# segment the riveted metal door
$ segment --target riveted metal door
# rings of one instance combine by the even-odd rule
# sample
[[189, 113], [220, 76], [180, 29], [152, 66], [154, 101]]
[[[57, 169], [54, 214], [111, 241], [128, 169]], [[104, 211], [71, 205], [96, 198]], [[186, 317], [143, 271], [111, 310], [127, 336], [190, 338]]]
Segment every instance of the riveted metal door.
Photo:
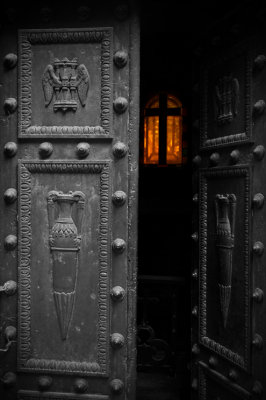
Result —
[[138, 156], [138, 16], [134, 4], [105, 2], [88, 6], [83, 3], [57, 3], [48, 7], [25, 2], [19, 8], [6, 8], [2, 13], [1, 50], [1, 178], [1, 232], [0, 365], [0, 399], [83, 399], [98, 400], [134, 398], [135, 340], [134, 332], [135, 306], [136, 195]]
[[266, 334], [264, 293], [266, 284], [264, 247], [266, 230], [264, 197], [266, 188], [265, 183], [265, 118], [266, 78], [265, 59], [266, 44], [262, 21], [256, 20], [259, 32], [249, 25], [249, 30], [253, 35], [227, 36], [230, 26], [215, 49], [213, 45], [207, 46], [202, 54], [198, 95], [199, 105], [199, 122], [194, 123], [193, 193], [194, 211], [192, 242], [194, 247], [192, 279], [192, 325], [193, 329], [192, 356], [192, 398], [208, 399], [233, 399], [266, 398], [263, 389], [265, 381], [266, 356], [264, 343]]

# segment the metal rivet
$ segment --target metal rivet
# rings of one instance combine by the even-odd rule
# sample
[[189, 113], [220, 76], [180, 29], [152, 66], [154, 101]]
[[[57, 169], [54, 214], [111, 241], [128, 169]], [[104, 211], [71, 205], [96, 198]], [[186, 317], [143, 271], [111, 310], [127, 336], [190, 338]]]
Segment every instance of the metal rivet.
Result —
[[44, 375], [39, 377], [37, 382], [38, 382], [39, 389], [42, 391], [48, 390], [51, 386], [53, 381], [52, 378], [52, 377]]
[[254, 195], [253, 200], [253, 207], [257, 209], [261, 209], [263, 207], [264, 203], [264, 195], [260, 193], [258, 193]]
[[216, 153], [211, 154], [210, 158], [210, 162], [212, 166], [216, 166], [218, 165], [220, 160], [220, 156], [219, 153], [215, 152]]
[[89, 18], [91, 14], [91, 9], [89, 7], [85, 6], [80, 6], [77, 11], [79, 20], [82, 21], [87, 21]]
[[52, 11], [51, 9], [47, 7], [43, 7], [40, 11], [42, 21], [45, 22], [47, 22], [51, 21], [52, 15]]
[[262, 256], [262, 255], [264, 251], [264, 246], [262, 242], [258, 241], [254, 243], [253, 246], [253, 253], [257, 255], [258, 256]]
[[256, 301], [257, 303], [261, 303], [263, 302], [264, 294], [263, 290], [259, 288], [256, 288], [254, 291], [252, 296], [255, 302]]
[[216, 368], [218, 365], [218, 359], [216, 357], [212, 356], [211, 356], [208, 361], [209, 365], [213, 368]]
[[122, 97], [118, 97], [118, 98], [114, 100], [114, 109], [118, 114], [122, 114], [123, 113], [127, 110], [128, 106], [128, 102], [126, 98]]
[[123, 253], [126, 247], [126, 244], [124, 240], [119, 238], [118, 238], [114, 240], [112, 244], [112, 248], [115, 253], [119, 254]]
[[128, 149], [126, 145], [125, 144], [121, 142], [117, 142], [113, 147], [113, 153], [116, 158], [120, 159], [126, 156]]
[[195, 193], [193, 196], [193, 200], [192, 198], [193, 203], [197, 204], [198, 202], [198, 193]]
[[8, 342], [14, 341], [15, 340], [17, 335], [17, 331], [15, 327], [13, 326], [7, 326], [5, 329], [5, 337]]
[[11, 204], [15, 202], [17, 198], [17, 190], [13, 188], [8, 188], [4, 193], [4, 200], [7, 204]]
[[117, 206], [123, 206], [121, 205], [125, 204], [126, 198], [127, 197], [125, 193], [123, 191], [119, 190], [115, 192], [112, 197], [113, 204]]
[[195, 317], [199, 316], [198, 315], [198, 306], [194, 306], [192, 310], [192, 315]]
[[123, 347], [125, 340], [123, 335], [119, 333], [113, 333], [111, 336], [111, 344], [113, 348], [119, 348]]
[[195, 269], [192, 273], [192, 278], [195, 280], [199, 279], [198, 278], [198, 269]]
[[111, 297], [113, 301], [122, 301], [125, 295], [125, 290], [120, 286], [116, 286], [112, 288], [111, 293]]
[[53, 145], [49, 142], [44, 142], [40, 144], [39, 149], [39, 154], [41, 158], [47, 158], [52, 154], [53, 150]]
[[192, 389], [196, 391], [198, 390], [198, 381], [195, 377], [192, 381], [191, 386]]
[[200, 353], [200, 348], [198, 344], [196, 343], [194, 343], [192, 347], [192, 351], [191, 349], [192, 354], [197, 355]]
[[10, 53], [8, 54], [4, 57], [4, 59], [3, 63], [5, 68], [8, 69], [13, 69], [17, 64], [17, 62], [18, 58], [16, 54]]
[[122, 381], [119, 379], [114, 379], [110, 382], [110, 386], [113, 393], [118, 394], [122, 393], [123, 389], [124, 389], [124, 385]]
[[74, 384], [74, 388], [76, 392], [81, 393], [85, 393], [88, 389], [88, 384], [87, 380], [86, 380], [82, 378], [79, 378], [75, 380]]
[[17, 100], [14, 98], [6, 98], [4, 102], [4, 108], [6, 115], [9, 115], [15, 112], [17, 108]]
[[194, 232], [191, 236], [192, 240], [195, 242], [199, 241], [198, 240], [198, 236], [199, 238], [198, 233], [199, 232]]
[[264, 100], [259, 100], [254, 104], [253, 109], [253, 114], [256, 116], [262, 115], [265, 109], [265, 107], [266, 105]]
[[15, 373], [11, 372], [6, 372], [1, 378], [1, 380], [4, 386], [8, 388], [11, 387], [13, 387], [15, 385], [17, 378]]
[[253, 387], [252, 386], [252, 391], [254, 394], [259, 396], [262, 395], [263, 391], [263, 387], [261, 383], [259, 381], [255, 381]]
[[252, 342], [253, 346], [260, 350], [263, 348], [263, 341], [262, 337], [258, 334], [255, 334]]
[[254, 71], [260, 71], [264, 68], [266, 60], [266, 59], [265, 55], [259, 55], [255, 58], [253, 66]]
[[18, 148], [16, 143], [14, 142], [7, 142], [4, 147], [4, 153], [6, 156], [10, 158], [15, 156], [17, 152]]
[[126, 65], [128, 60], [128, 56], [126, 52], [122, 50], [118, 50], [114, 55], [114, 61], [115, 65], [119, 68], [123, 68]]
[[17, 244], [17, 237], [14, 235], [11, 234], [9, 235], [5, 238], [4, 244], [6, 249], [9, 250], [14, 250], [16, 248]]
[[12, 280], [9, 280], [5, 282], [3, 286], [0, 286], [0, 292], [4, 292], [4, 293], [9, 296], [14, 295], [17, 289], [17, 284], [16, 282]]
[[202, 161], [201, 157], [198, 155], [196, 155], [193, 159], [192, 161], [194, 166], [197, 167], [199, 167]]
[[233, 369], [229, 371], [228, 376], [230, 380], [235, 382], [235, 380], [236, 382], [238, 378], [238, 374], [236, 370]]
[[79, 144], [78, 142], [77, 149], [77, 154], [79, 158], [84, 158], [88, 156], [90, 151], [90, 147], [89, 143], [84, 142], [80, 142]]
[[237, 164], [239, 162], [240, 156], [240, 151], [236, 149], [234, 150], [230, 153], [230, 158], [231, 164]]
[[254, 158], [258, 161], [261, 161], [263, 158], [265, 153], [265, 149], [263, 145], [258, 145], [258, 147], [257, 145], [253, 151]]

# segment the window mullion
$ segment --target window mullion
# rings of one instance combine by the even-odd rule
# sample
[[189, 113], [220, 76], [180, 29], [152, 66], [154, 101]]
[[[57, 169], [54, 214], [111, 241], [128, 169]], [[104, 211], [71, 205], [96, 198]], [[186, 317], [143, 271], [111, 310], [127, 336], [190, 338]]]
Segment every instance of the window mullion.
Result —
[[160, 103], [159, 128], [159, 164], [162, 165], [166, 165], [166, 161], [167, 141], [167, 96], [163, 93], [164, 94], [160, 94]]

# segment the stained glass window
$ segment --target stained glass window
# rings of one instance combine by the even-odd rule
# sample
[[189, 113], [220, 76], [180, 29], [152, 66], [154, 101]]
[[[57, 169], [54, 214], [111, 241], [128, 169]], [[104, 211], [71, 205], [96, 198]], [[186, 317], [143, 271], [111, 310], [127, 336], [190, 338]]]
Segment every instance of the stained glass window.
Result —
[[144, 111], [144, 156], [143, 158], [144, 164], [158, 164], [162, 165], [173, 164], [182, 164], [183, 160], [182, 155], [182, 133], [183, 129], [182, 112], [182, 105], [178, 98], [169, 94], [162, 93], [151, 98], [146, 105]]

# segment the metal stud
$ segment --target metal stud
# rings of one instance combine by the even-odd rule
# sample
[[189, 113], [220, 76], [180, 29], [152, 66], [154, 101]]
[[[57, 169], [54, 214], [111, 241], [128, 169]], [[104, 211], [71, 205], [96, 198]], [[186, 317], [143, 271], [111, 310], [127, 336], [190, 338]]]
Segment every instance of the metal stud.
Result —
[[7, 342], [11, 342], [15, 340], [17, 335], [17, 331], [16, 327], [10, 325], [5, 328], [5, 337], [7, 341]]
[[14, 250], [16, 248], [17, 244], [17, 237], [14, 235], [11, 234], [9, 235], [5, 238], [4, 245], [7, 250]]
[[234, 150], [230, 153], [230, 161], [232, 165], [233, 163], [233, 165], [238, 163], [240, 158], [240, 151], [236, 149]]
[[128, 106], [128, 102], [126, 98], [122, 97], [117, 97], [119, 98], [115, 99], [113, 105], [114, 105], [114, 109], [118, 114], [122, 114], [123, 113], [127, 110]]
[[262, 337], [258, 334], [255, 334], [252, 342], [253, 346], [260, 350], [263, 348], [263, 341]]
[[128, 17], [129, 11], [128, 5], [125, 3], [121, 3], [117, 5], [114, 10], [114, 14], [117, 19], [121, 21], [125, 20]]
[[125, 144], [121, 142], [117, 142], [113, 147], [113, 153], [116, 158], [120, 159], [126, 156], [128, 149], [126, 145]]
[[114, 394], [118, 394], [122, 393], [123, 389], [124, 389], [124, 385], [122, 381], [119, 379], [113, 379], [110, 383], [110, 385], [111, 389]]
[[256, 72], [257, 71], [261, 71], [264, 67], [266, 62], [266, 58], [265, 55], [259, 55], [255, 58], [253, 66], [253, 70]]
[[53, 150], [53, 145], [49, 142], [44, 142], [40, 144], [39, 149], [39, 154], [41, 158], [47, 158], [52, 154]]
[[89, 143], [83, 142], [81, 142], [77, 144], [77, 154], [79, 158], [84, 158], [88, 156], [90, 151], [90, 147]]
[[89, 7], [85, 6], [80, 6], [77, 11], [79, 20], [82, 21], [87, 21], [89, 18], [91, 14], [91, 9]]
[[261, 209], [263, 207], [264, 203], [264, 195], [260, 193], [258, 193], [254, 195], [253, 200], [253, 207], [257, 209]]
[[87, 380], [86, 380], [82, 378], [77, 378], [74, 383], [74, 390], [79, 393], [85, 393], [88, 389], [88, 384]]
[[198, 232], [194, 232], [191, 236], [191, 237], [194, 242], [198, 242], [198, 237], [199, 239]]
[[254, 116], [258, 116], [263, 114], [265, 109], [266, 103], [265, 105], [265, 101], [261, 99], [262, 100], [258, 100], [254, 105], [253, 108], [253, 112]]
[[119, 190], [115, 192], [112, 197], [113, 204], [116, 206], [123, 206], [121, 205], [125, 204], [126, 198], [127, 197], [125, 192], [124, 192], [120, 190]]
[[210, 158], [210, 162], [212, 166], [216, 166], [218, 165], [220, 161], [220, 157], [219, 153], [215, 152], [216, 153], [211, 154]]
[[194, 306], [192, 310], [192, 315], [195, 317], [199, 316], [198, 315], [198, 306]]
[[111, 297], [113, 301], [122, 301], [125, 295], [125, 290], [120, 286], [117, 286], [113, 287], [110, 294], [111, 294]]
[[258, 256], [262, 256], [262, 255], [264, 251], [264, 246], [262, 242], [258, 241], [253, 244], [253, 253]]
[[16, 143], [14, 142], [7, 142], [4, 147], [4, 153], [7, 157], [11, 158], [15, 156], [17, 152], [18, 148]]
[[117, 349], [118, 348], [122, 348], [124, 346], [125, 340], [123, 335], [119, 333], [113, 333], [111, 336], [111, 343], [112, 347]]
[[198, 344], [196, 343], [194, 343], [192, 347], [191, 351], [193, 355], [198, 355], [200, 352], [200, 348]]
[[198, 131], [200, 126], [200, 124], [199, 119], [197, 119], [193, 121], [192, 126], [195, 131]]
[[42, 21], [45, 22], [50, 22], [52, 18], [52, 11], [51, 9], [47, 7], [43, 7], [40, 11]]
[[258, 145], [258, 147], [257, 145], [253, 151], [253, 155], [254, 157], [257, 161], [261, 161], [264, 157], [265, 153], [265, 149], [263, 145]]
[[202, 161], [201, 157], [198, 155], [196, 155], [193, 159], [192, 161], [194, 166], [197, 167], [199, 167]]
[[198, 278], [198, 269], [195, 269], [192, 273], [192, 278], [195, 280], [199, 279]]
[[10, 388], [8, 387], [13, 387], [15, 385], [17, 378], [16, 374], [10, 371], [8, 372], [6, 372], [1, 378], [1, 380], [4, 386], [5, 387]]
[[231, 381], [236, 382], [238, 378], [238, 374], [236, 370], [232, 369], [231, 371], [230, 369], [228, 376]]
[[17, 198], [17, 190], [13, 188], [8, 188], [4, 193], [4, 200], [6, 203], [7, 204], [11, 204], [15, 202]]
[[5, 294], [9, 296], [15, 294], [15, 293], [17, 289], [17, 283], [15, 281], [11, 280], [4, 282], [4, 285], [0, 286], [0, 292], [4, 292]]
[[14, 98], [6, 98], [4, 102], [4, 108], [6, 115], [9, 115], [15, 112], [17, 108], [17, 100]]
[[38, 386], [41, 391], [43, 391], [48, 390], [51, 386], [53, 381], [52, 377], [44, 375], [39, 377], [38, 378]]
[[114, 62], [117, 68], [122, 68], [126, 65], [128, 60], [128, 56], [126, 52], [122, 50], [118, 50], [114, 55]]
[[115, 253], [119, 254], [123, 253], [126, 247], [126, 244], [124, 240], [119, 238], [118, 238], [114, 240], [112, 244], [112, 248]]
[[198, 193], [196, 193], [193, 195], [193, 199], [192, 200], [194, 204], [197, 204], [198, 202]]
[[254, 301], [258, 303], [262, 303], [263, 302], [264, 294], [263, 290], [259, 288], [256, 288], [254, 291], [252, 296]]
[[216, 368], [218, 365], [218, 359], [216, 357], [212, 356], [211, 356], [208, 361], [209, 364], [211, 368]]
[[192, 381], [191, 386], [191, 388], [195, 391], [199, 390], [198, 389], [198, 381], [195, 377]]
[[11, 70], [9, 69], [13, 69], [17, 64], [17, 62], [18, 58], [17, 55], [13, 53], [8, 53], [4, 58], [3, 63], [5, 68]]

